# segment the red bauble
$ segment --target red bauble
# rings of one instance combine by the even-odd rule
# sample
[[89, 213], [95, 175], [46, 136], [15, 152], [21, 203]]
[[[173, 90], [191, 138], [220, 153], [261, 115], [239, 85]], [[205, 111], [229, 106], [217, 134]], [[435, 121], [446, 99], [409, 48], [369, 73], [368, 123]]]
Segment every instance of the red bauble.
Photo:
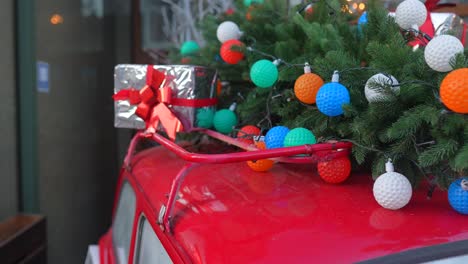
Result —
[[238, 133], [237, 134], [237, 140], [248, 144], [252, 144], [254, 143], [253, 138], [255, 136], [259, 136], [261, 132], [259, 128], [255, 126], [251, 125], [247, 125], [247, 126], [242, 127]]
[[244, 47], [244, 44], [238, 40], [234, 39], [227, 41], [223, 43], [220, 49], [220, 55], [223, 60], [224, 61], [229, 64], [236, 64], [244, 58], [244, 54], [240, 51], [232, 50], [233, 47], [240, 48]]
[[351, 163], [348, 157], [340, 157], [329, 161], [319, 162], [317, 166], [319, 175], [324, 181], [329, 183], [338, 184], [343, 182], [350, 176], [351, 168]]

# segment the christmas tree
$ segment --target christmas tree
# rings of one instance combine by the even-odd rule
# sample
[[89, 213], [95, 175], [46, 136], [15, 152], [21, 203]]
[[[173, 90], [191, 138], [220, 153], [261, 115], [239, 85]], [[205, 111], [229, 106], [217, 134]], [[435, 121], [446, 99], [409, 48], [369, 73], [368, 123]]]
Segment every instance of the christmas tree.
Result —
[[[222, 93], [223, 108], [235, 101], [239, 105], [236, 111], [240, 120], [239, 126], [252, 124], [260, 127], [265, 131], [279, 124], [290, 128], [303, 127], [311, 130], [321, 143], [332, 139], [353, 142], [353, 156], [355, 163], [371, 168], [374, 178], [384, 173], [386, 160], [392, 159], [396, 170], [405, 175], [414, 186], [424, 177], [432, 183], [445, 187], [455, 178], [468, 173], [468, 115], [460, 111], [456, 112], [440, 100], [440, 85], [448, 73], [433, 70], [425, 60], [424, 47], [416, 48], [407, 44], [410, 40], [424, 36], [412, 34], [410, 29], [405, 32], [379, 3], [370, 1], [366, 8], [367, 20], [361, 19], [357, 24], [359, 13], [351, 12], [346, 1], [319, 1], [293, 7], [289, 6], [287, 1], [269, 0], [238, 2], [234, 13], [206, 17], [200, 26], [206, 42], [198, 54], [190, 57], [190, 63], [204, 65], [218, 69], [222, 80], [226, 83]], [[328, 112], [330, 101], [330, 94], [317, 93], [316, 98], [301, 98], [301, 86], [295, 87], [295, 83], [303, 75], [306, 62], [310, 65], [311, 71], [322, 79], [325, 84], [330, 83], [334, 72], [339, 73], [339, 82], [349, 93], [349, 103], [338, 101], [342, 113]], [[229, 50], [244, 53], [244, 59], [236, 64], [225, 63], [219, 54], [222, 45], [217, 34], [218, 26], [224, 21], [233, 21], [243, 32], [239, 39], [244, 45], [235, 45]], [[256, 62], [265, 59], [276, 63], [279, 74], [273, 86], [262, 88], [251, 81], [251, 69]], [[468, 67], [465, 54], [458, 54], [453, 58], [451, 67], [455, 70]], [[461, 98], [461, 104], [466, 104], [466, 98]], [[262, 78], [275, 78], [270, 76], [258, 76]], [[464, 85], [464, 94], [468, 93]]]

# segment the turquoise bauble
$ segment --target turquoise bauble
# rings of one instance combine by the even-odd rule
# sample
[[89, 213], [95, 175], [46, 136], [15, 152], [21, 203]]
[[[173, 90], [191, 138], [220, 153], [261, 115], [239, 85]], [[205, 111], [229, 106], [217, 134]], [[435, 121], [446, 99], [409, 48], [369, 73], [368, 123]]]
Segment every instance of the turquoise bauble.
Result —
[[268, 88], [270, 87], [277, 81], [278, 77], [278, 70], [276, 65], [272, 62], [268, 60], [260, 60], [256, 62], [255, 62], [251, 68], [250, 73], [250, 77], [254, 84], [259, 87], [264, 88]]
[[218, 132], [226, 134], [231, 132], [232, 131], [234, 126], [236, 126], [238, 121], [236, 116], [234, 112], [228, 109], [223, 109], [216, 112], [213, 119], [213, 123], [214, 127]]
[[453, 182], [450, 186], [448, 190], [448, 198], [449, 202], [453, 209], [461, 214], [468, 215], [468, 177], [464, 177]]
[[264, 0], [244, 0], [243, 2], [244, 6], [248, 7], [252, 4], [263, 4]]
[[322, 86], [319, 90], [316, 96], [316, 104], [320, 112], [328, 116], [332, 117], [337, 116], [343, 114], [343, 110], [342, 105], [350, 103], [350, 97], [349, 92], [346, 87], [341, 84], [337, 82], [331, 82]]
[[314, 135], [310, 130], [303, 128], [296, 128], [289, 131], [284, 140], [284, 147], [299, 146], [307, 144], [314, 144], [316, 143], [316, 139]]
[[213, 110], [209, 108], [201, 108], [197, 110], [196, 117], [196, 123], [197, 127], [204, 128], [211, 128], [213, 125], [213, 119], [215, 114], [214, 110]]
[[284, 140], [286, 136], [290, 130], [287, 127], [283, 126], [275, 126], [269, 130], [265, 136], [265, 142], [267, 149], [278, 148], [284, 147], [283, 146]]
[[185, 41], [182, 46], [180, 51], [182, 56], [191, 55], [192, 55], [198, 52], [200, 49], [199, 44], [194, 41]]

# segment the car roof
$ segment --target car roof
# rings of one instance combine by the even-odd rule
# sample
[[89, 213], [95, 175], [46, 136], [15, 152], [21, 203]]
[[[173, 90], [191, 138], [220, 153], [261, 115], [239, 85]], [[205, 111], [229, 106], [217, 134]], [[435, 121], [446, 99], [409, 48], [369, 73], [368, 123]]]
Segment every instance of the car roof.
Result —
[[[306, 262], [327, 263], [348, 263], [383, 256], [409, 249], [468, 239], [467, 217], [459, 214], [450, 208], [445, 191], [434, 190], [431, 200], [427, 198], [427, 188], [421, 186], [415, 190], [409, 204], [402, 209], [395, 211], [384, 209], [375, 202], [372, 192], [373, 181], [368, 173], [353, 173], [347, 181], [340, 185], [327, 184], [318, 177], [314, 164], [276, 164], [272, 170], [264, 173], [252, 171], [245, 162], [226, 164], [204, 164], [195, 168], [189, 173], [181, 187], [172, 218], [173, 238], [195, 263], [302, 263]], [[154, 211], [149, 213], [157, 214], [162, 204], [166, 203], [172, 180], [186, 162], [162, 147], [155, 147], [139, 153], [133, 160], [132, 176]]]

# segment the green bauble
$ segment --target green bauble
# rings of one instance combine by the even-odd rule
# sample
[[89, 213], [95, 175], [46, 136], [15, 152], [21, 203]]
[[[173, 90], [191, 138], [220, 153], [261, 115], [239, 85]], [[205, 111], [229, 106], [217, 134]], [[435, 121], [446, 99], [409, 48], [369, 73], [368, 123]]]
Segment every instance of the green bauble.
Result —
[[308, 144], [314, 144], [316, 143], [316, 139], [314, 135], [310, 130], [303, 128], [296, 128], [289, 131], [284, 140], [284, 145], [285, 147], [298, 146]]
[[263, 4], [264, 0], [244, 0], [243, 2], [244, 6], [248, 7], [252, 4]]
[[255, 85], [261, 88], [268, 88], [272, 86], [277, 80], [278, 78], [278, 71], [277, 66], [270, 61], [268, 60], [263, 59], [254, 63], [250, 71], [250, 77], [252, 81], [253, 81]]
[[213, 126], [214, 110], [213, 110], [209, 108], [201, 108], [197, 110], [196, 117], [196, 123], [197, 127], [204, 128], [210, 128]]
[[182, 46], [180, 51], [182, 56], [190, 55], [194, 54], [198, 52], [200, 48], [198, 44], [194, 41], [185, 41]]
[[231, 132], [232, 131], [234, 126], [236, 126], [238, 121], [236, 116], [234, 112], [230, 110], [226, 109], [223, 109], [216, 112], [213, 119], [213, 124], [215, 128], [218, 132], [226, 134]]

